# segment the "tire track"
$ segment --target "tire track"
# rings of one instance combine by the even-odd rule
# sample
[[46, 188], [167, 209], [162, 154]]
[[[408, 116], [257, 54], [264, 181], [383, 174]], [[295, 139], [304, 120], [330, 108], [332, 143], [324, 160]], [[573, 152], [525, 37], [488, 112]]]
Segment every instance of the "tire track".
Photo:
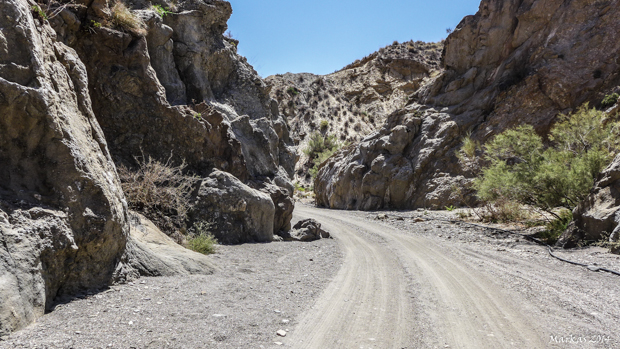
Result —
[[426, 238], [403, 233], [391, 227], [357, 218], [344, 211], [325, 210], [300, 205], [296, 210], [297, 216], [315, 218], [339, 240], [345, 252], [345, 260], [342, 268], [311, 310], [305, 313], [285, 344], [295, 348], [390, 348], [419, 347], [422, 343], [413, 343], [412, 338], [421, 327], [412, 320], [417, 317], [412, 313], [423, 309], [414, 309], [407, 293], [407, 277], [415, 278], [420, 289], [408, 290], [416, 294], [422, 294], [428, 308], [437, 310], [428, 317], [435, 336], [424, 346], [446, 345], [451, 348], [545, 348], [544, 337], [536, 327], [533, 321], [520, 312], [521, 305], [512, 299], [522, 299], [516, 295], [511, 295], [480, 272], [442, 251], [446, 248]]

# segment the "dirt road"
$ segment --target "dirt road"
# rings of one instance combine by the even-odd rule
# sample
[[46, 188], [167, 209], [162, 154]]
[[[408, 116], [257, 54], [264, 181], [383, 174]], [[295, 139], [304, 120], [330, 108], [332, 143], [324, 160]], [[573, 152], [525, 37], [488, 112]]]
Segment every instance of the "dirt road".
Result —
[[[219, 247], [211, 257], [219, 269], [212, 275], [204, 275], [145, 278], [81, 296], [68, 303], [57, 304], [54, 310], [26, 328], [0, 340], [0, 349], [61, 348], [158, 348], [175, 349], [198, 348], [401, 348], [414, 349], [449, 348], [620, 348], [620, 334], [617, 329], [620, 318], [620, 278], [564, 263], [550, 257], [545, 249], [512, 235], [460, 222], [445, 222], [457, 215], [448, 211], [360, 212], [324, 210], [297, 204], [294, 219], [309, 217], [319, 220], [335, 237], [311, 242], [280, 242]], [[620, 258], [597, 246], [567, 251], [557, 251], [562, 257], [620, 271]], [[286, 337], [277, 336], [280, 331], [286, 331]]]
[[301, 317], [298, 324], [284, 343], [295, 348], [478, 348], [544, 348], [552, 346], [550, 338], [554, 320], [535, 318], [541, 314], [536, 305], [521, 295], [504, 287], [493, 276], [459, 254], [449, 253], [449, 248], [423, 236], [410, 234], [381, 223], [362, 219], [349, 212], [318, 209], [299, 205], [296, 209], [297, 216], [317, 219], [340, 240], [345, 253], [343, 266], [314, 306]]

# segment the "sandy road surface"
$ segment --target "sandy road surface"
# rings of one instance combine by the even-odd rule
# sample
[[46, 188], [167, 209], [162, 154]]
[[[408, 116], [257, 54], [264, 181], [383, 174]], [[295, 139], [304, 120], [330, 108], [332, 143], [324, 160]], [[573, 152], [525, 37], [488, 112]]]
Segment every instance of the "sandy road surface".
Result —
[[341, 241], [345, 254], [343, 266], [314, 306], [301, 317], [298, 324], [284, 343], [295, 348], [412, 348], [440, 347], [461, 348], [544, 348], [548, 346], [548, 340], [538, 324], [527, 312], [528, 306], [519, 295], [509, 294], [484, 273], [445, 252], [445, 247], [425, 237], [408, 234], [383, 224], [361, 219], [348, 212], [319, 209], [300, 205], [296, 209], [296, 216], [316, 218]]

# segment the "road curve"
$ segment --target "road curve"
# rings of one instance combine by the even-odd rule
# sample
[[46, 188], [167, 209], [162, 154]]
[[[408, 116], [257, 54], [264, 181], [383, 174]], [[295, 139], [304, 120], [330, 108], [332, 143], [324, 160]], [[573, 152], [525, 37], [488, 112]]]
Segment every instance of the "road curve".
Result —
[[299, 218], [315, 218], [340, 242], [344, 251], [343, 266], [312, 308], [302, 315], [297, 325], [285, 339], [284, 344], [294, 348], [445, 348], [546, 348], [543, 337], [533, 322], [520, 312], [520, 306], [513, 301], [511, 295], [486, 276], [444, 252], [446, 248], [427, 238], [405, 233], [381, 224], [360, 219], [345, 211], [336, 211], [298, 205], [294, 214]]

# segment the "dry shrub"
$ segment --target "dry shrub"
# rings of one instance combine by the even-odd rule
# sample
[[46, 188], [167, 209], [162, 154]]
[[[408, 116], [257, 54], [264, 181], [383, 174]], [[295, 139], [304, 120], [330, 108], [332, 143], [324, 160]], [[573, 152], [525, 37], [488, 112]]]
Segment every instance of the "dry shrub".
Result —
[[482, 208], [474, 209], [474, 212], [482, 222], [504, 223], [517, 222], [523, 221], [529, 218], [528, 212], [523, 208], [521, 204], [503, 197], [502, 197], [492, 202], [488, 201], [484, 202], [484, 206]]
[[118, 27], [122, 28], [136, 35], [142, 36], [146, 36], [146, 25], [142, 19], [137, 16], [121, 1], [117, 1], [111, 9], [112, 13], [112, 20], [114, 24]]
[[146, 159], [142, 156], [142, 159], [136, 158], [139, 167], [134, 171], [122, 165], [118, 169], [122, 187], [130, 208], [143, 214], [152, 221], [165, 233], [180, 242], [182, 238], [181, 232], [185, 227], [185, 223], [190, 202], [191, 190], [196, 178], [182, 173], [186, 166], [184, 162], [178, 166], [171, 165], [169, 158], [164, 164], [151, 158]]

